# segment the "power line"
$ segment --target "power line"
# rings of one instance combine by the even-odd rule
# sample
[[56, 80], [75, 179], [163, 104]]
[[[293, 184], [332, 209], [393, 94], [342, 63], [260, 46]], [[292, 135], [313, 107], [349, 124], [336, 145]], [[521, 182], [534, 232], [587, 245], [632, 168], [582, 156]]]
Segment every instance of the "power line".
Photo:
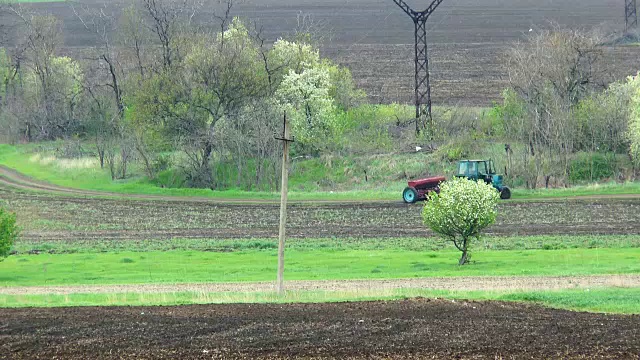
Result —
[[426, 24], [429, 17], [444, 0], [433, 0], [429, 6], [424, 11], [414, 11], [404, 0], [393, 0], [414, 22], [415, 29], [414, 33], [415, 41], [415, 95], [416, 117], [416, 134], [427, 127], [427, 122], [431, 133], [433, 130], [433, 125], [431, 95], [429, 65], [428, 53], [427, 32]]
[[629, 30], [633, 27], [637, 27], [638, 24], [637, 19], [636, 4], [636, 0], [625, 0], [625, 31]]

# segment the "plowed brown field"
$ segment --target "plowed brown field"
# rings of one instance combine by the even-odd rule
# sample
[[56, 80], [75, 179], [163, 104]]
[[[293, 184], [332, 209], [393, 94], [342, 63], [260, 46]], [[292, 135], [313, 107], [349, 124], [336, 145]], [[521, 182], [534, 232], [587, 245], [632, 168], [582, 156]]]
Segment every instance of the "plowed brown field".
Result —
[[[275, 204], [231, 204], [212, 201], [206, 202], [147, 200], [123, 200], [42, 195], [0, 189], [0, 199], [13, 211], [17, 212], [25, 240], [94, 240], [98, 241], [182, 238], [186, 239], [211, 238], [271, 238], [278, 236], [279, 207]], [[640, 200], [634, 199], [618, 200], [592, 199], [547, 202], [501, 203], [498, 222], [487, 231], [493, 235], [586, 234], [640, 234]], [[431, 235], [421, 222], [421, 204], [407, 205], [399, 202], [328, 204], [292, 204], [288, 210], [288, 236], [298, 238], [328, 238], [332, 237], [373, 238], [422, 237]]]
[[[104, 194], [114, 196], [120, 195], [60, 187], [32, 179], [0, 165], [0, 202], [16, 213], [23, 229], [22, 240], [48, 240], [89, 241], [164, 239], [200, 239], [269, 238], [278, 236], [279, 204], [268, 201], [225, 200], [193, 197], [167, 197], [151, 195], [127, 195], [131, 200], [106, 198], [95, 195]], [[640, 234], [640, 197], [632, 194], [610, 197], [591, 197], [521, 202], [501, 202], [497, 223], [488, 229], [488, 234], [508, 236], [515, 235], [590, 234]], [[288, 209], [288, 236], [295, 238], [381, 238], [422, 237], [432, 235], [422, 224], [420, 204], [408, 205], [398, 201], [346, 202], [293, 202]]]
[[466, 302], [418, 299], [409, 301], [319, 304], [255, 305], [228, 305], [161, 307], [22, 309], [0, 309], [0, 357], [14, 359], [55, 358], [74, 359], [112, 359], [116, 358], [173, 359], [185, 358], [220, 359], [283, 359], [287, 358], [392, 359], [538, 359], [546, 358], [579, 359], [637, 359], [640, 352], [640, 317], [581, 313], [508, 303]]

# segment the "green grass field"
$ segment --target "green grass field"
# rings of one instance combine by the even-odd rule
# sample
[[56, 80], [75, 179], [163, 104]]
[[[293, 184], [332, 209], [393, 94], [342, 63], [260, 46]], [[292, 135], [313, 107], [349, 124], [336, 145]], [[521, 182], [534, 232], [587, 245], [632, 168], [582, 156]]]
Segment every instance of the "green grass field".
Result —
[[[138, 175], [125, 180], [112, 181], [106, 169], [100, 169], [96, 159], [88, 158], [74, 160], [58, 159], [52, 156], [42, 155], [35, 151], [42, 147], [55, 148], [56, 142], [43, 145], [34, 144], [15, 146], [0, 144], [0, 163], [36, 179], [62, 186], [80, 189], [126, 194], [203, 197], [224, 199], [267, 200], [278, 201], [279, 193], [273, 192], [247, 191], [236, 189], [221, 191], [212, 191], [208, 189], [174, 188], [163, 188], [151, 183], [143, 176]], [[406, 184], [405, 180], [391, 180], [387, 178], [393, 174], [388, 168], [394, 164], [403, 161], [404, 166], [415, 168], [424, 162], [424, 154], [405, 155], [402, 161], [395, 158], [383, 159], [370, 159], [371, 166], [378, 169], [379, 179], [372, 179], [369, 184], [353, 183], [353, 179], [359, 176], [345, 172], [349, 166], [328, 171], [319, 159], [304, 160], [296, 164], [296, 170], [291, 174], [289, 198], [295, 200], [341, 201], [348, 200], [400, 200], [402, 191]], [[513, 200], [528, 200], [582, 196], [640, 194], [640, 183], [627, 182], [585, 185], [568, 188], [530, 190], [517, 188], [513, 190]], [[318, 187], [318, 181], [324, 178], [330, 178], [337, 191], [324, 191]]]
[[[473, 254], [473, 265], [460, 267], [455, 265], [459, 252], [448, 251], [360, 250], [319, 249], [309, 250], [289, 250], [286, 255], [286, 279], [294, 280], [388, 279], [467, 276], [523, 276], [546, 275], [560, 276], [610, 274], [640, 274], [640, 249], [618, 249], [593, 249], [478, 251]], [[275, 278], [277, 254], [275, 250], [246, 250], [226, 253], [188, 251], [96, 253], [72, 254], [49, 254], [12, 256], [0, 264], [0, 286], [31, 286], [125, 284], [246, 282], [271, 281]]]
[[[1, 294], [3, 288], [31, 286], [154, 284], [179, 284], [274, 281], [276, 269], [276, 241], [272, 239], [254, 240], [174, 240], [165, 241], [65, 242], [19, 242], [13, 249], [19, 252], [0, 263], [0, 307], [65, 306], [166, 305], [253, 302], [311, 302], [389, 300], [420, 296], [453, 299], [523, 301], [572, 310], [624, 313], [640, 313], [640, 289], [602, 288], [555, 291], [440, 291], [425, 289], [378, 289], [343, 291], [290, 291], [282, 298], [270, 292], [231, 293], [186, 292], [152, 293], [105, 293], [57, 295], [15, 295]], [[471, 265], [462, 267], [456, 265], [459, 252], [434, 239], [292, 239], [287, 245], [285, 279], [295, 280], [385, 279], [480, 276], [571, 276], [640, 273], [640, 236], [534, 236], [525, 237], [486, 238], [475, 246]], [[38, 255], [27, 255], [34, 248], [45, 252]]]

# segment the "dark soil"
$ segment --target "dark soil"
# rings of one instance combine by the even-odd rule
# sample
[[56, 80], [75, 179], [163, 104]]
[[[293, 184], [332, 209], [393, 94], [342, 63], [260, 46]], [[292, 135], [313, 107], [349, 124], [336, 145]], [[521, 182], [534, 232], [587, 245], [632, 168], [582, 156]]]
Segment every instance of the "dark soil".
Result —
[[393, 302], [274, 305], [210, 305], [206, 306], [22, 309], [0, 309], [0, 357], [14, 359], [54, 358], [73, 359], [128, 358], [163, 359], [204, 358], [245, 359], [310, 358], [370, 359], [374, 358], [415, 359], [482, 359], [507, 358], [530, 359], [552, 358], [575, 359], [637, 359], [640, 352], [640, 316], [619, 316], [571, 312], [517, 304], [493, 302], [459, 302], [419, 299]]

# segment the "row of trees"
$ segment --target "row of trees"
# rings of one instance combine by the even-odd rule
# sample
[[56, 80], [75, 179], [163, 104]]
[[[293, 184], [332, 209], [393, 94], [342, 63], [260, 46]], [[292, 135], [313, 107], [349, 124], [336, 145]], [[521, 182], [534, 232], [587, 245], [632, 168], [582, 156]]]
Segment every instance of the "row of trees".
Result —
[[[316, 155], [323, 152], [383, 151], [391, 152], [415, 147], [448, 149], [446, 159], [456, 160], [465, 154], [460, 148], [443, 146], [463, 138], [472, 145], [486, 140], [507, 142], [505, 161], [509, 175], [524, 179], [529, 188], [569, 177], [577, 153], [627, 154], [637, 160], [640, 151], [637, 77], [610, 85], [607, 64], [603, 62], [603, 37], [599, 33], [557, 28], [533, 34], [507, 52], [510, 88], [504, 92], [504, 100], [485, 120], [472, 113], [465, 115], [458, 110], [435, 116], [438, 123], [435, 147], [404, 130], [408, 123], [401, 107], [392, 115], [367, 106], [347, 113], [365, 97], [355, 87], [349, 71], [319, 56], [317, 39], [302, 20], [300, 30], [274, 42], [267, 41], [256, 26], [231, 17], [232, 0], [227, 0], [215, 16], [219, 27], [212, 30], [193, 22], [202, 5], [194, 0], [140, 0], [122, 11], [114, 12], [107, 8], [70, 7], [96, 45], [86, 49], [63, 52], [62, 23], [54, 16], [36, 14], [16, 5], [4, 5], [2, 12], [13, 20], [14, 42], [0, 51], [0, 124], [7, 141], [34, 141], [76, 137], [93, 142], [100, 165], [109, 169], [113, 179], [128, 177], [133, 159], [151, 180], [163, 176], [162, 183], [210, 188], [241, 187], [276, 188], [280, 158], [273, 134], [282, 131], [282, 118], [286, 112], [296, 136], [295, 151], [297, 155]], [[467, 155], [477, 156], [477, 148]]]
[[[192, 21], [202, 5], [190, 0], [139, 0], [120, 14], [113, 13], [106, 7], [97, 8], [71, 7], [87, 32], [94, 34], [96, 46], [69, 56], [60, 56], [63, 44], [62, 23], [53, 16], [35, 14], [17, 5], [7, 5], [2, 10], [16, 20], [16, 44], [0, 53], [0, 75], [2, 79], [0, 119], [9, 136], [27, 141], [51, 140], [76, 136], [93, 140], [101, 166], [109, 168], [114, 179], [127, 177], [129, 164], [133, 158], [139, 159], [148, 177], [153, 179], [175, 159], [182, 178], [191, 186], [218, 188], [230, 185], [276, 187], [278, 171], [277, 143], [273, 139], [273, 134], [280, 131], [285, 112], [293, 125], [299, 153], [316, 153], [324, 149], [340, 128], [336, 118], [337, 110], [349, 108], [364, 96], [355, 88], [349, 71], [321, 58], [312, 34], [304, 31], [304, 25], [288, 38], [269, 43], [258, 28], [230, 16], [233, 0], [227, 0], [216, 18], [220, 26], [217, 30], [206, 29]], [[222, 171], [233, 165], [237, 183], [229, 184]], [[171, 157], [163, 155], [177, 151], [182, 155]]]
[[603, 60], [603, 49], [604, 37], [596, 32], [555, 28], [532, 36], [509, 51], [507, 57], [509, 72], [510, 89], [505, 91], [503, 104], [495, 109], [497, 116], [503, 121], [505, 140], [521, 145], [507, 148], [507, 154], [512, 171], [525, 178], [528, 187], [535, 187], [542, 180], [547, 187], [552, 177], [566, 179], [571, 171], [571, 163], [577, 152], [612, 154], [611, 158], [615, 163], [615, 154], [627, 154], [634, 156], [638, 141], [634, 138], [638, 131], [633, 124], [637, 123], [639, 81], [635, 76], [624, 82], [615, 82], [609, 85], [608, 66]]

